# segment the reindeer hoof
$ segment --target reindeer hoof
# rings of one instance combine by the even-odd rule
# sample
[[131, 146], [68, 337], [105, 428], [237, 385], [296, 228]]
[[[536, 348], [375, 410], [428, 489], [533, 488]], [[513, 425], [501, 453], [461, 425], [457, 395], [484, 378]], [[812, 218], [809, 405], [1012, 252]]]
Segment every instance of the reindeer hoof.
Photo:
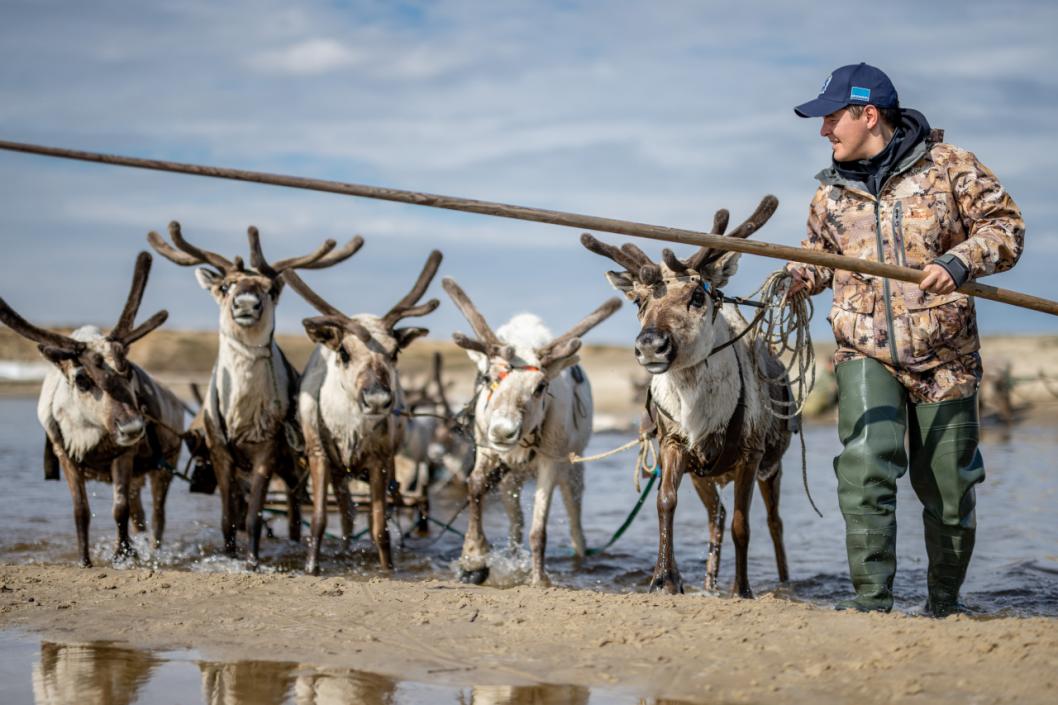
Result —
[[682, 579], [678, 573], [673, 572], [666, 574], [657, 574], [653, 577], [649, 588], [649, 592], [666, 592], [669, 594], [683, 594], [684, 591]]
[[115, 549], [112, 560], [116, 562], [127, 560], [138, 560], [138, 553], [133, 549], [131, 545], [125, 544], [124, 545], [120, 545]]
[[545, 588], [553, 586], [549, 578], [546, 574], [542, 574], [542, 575], [538, 577], [536, 576], [532, 577], [530, 583], [530, 584], [533, 587]]
[[473, 570], [462, 569], [460, 573], [460, 582], [470, 584], [480, 585], [485, 582], [489, 575], [489, 570], [488, 566], [484, 566]]
[[739, 598], [746, 599], [754, 599], [754, 595], [752, 591], [748, 586], [742, 589], [736, 591]]
[[257, 572], [260, 566], [258, 558], [252, 556], [247, 559], [247, 569], [252, 572]]
[[93, 564], [89, 557], [84, 557], [79, 563], [80, 567], [85, 568], [91, 568]]

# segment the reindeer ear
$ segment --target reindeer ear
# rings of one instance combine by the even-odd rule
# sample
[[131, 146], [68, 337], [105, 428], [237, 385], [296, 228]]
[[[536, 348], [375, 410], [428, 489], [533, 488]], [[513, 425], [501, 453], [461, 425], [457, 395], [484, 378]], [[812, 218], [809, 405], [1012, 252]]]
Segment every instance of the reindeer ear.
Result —
[[545, 377], [550, 380], [556, 378], [564, 369], [577, 363], [579, 360], [578, 352], [581, 347], [581, 340], [578, 338], [573, 338], [559, 345], [548, 354], [549, 359], [543, 363]]
[[634, 280], [631, 274], [627, 272], [607, 271], [605, 275], [610, 284], [617, 290], [628, 296], [634, 286]]
[[202, 288], [208, 291], [223, 278], [221, 275], [214, 271], [205, 267], [200, 267], [195, 270], [195, 275], [197, 280]]
[[406, 348], [411, 342], [417, 338], [428, 334], [429, 330], [425, 328], [416, 327], [395, 328], [392, 332], [397, 342], [398, 350]]
[[333, 350], [338, 350], [344, 337], [344, 332], [342, 328], [331, 320], [320, 318], [307, 318], [302, 321], [304, 327], [309, 338], [316, 343], [330, 348]]
[[40, 344], [38, 349], [43, 357], [60, 368], [64, 368], [62, 363], [78, 358], [77, 353], [53, 346]]
[[712, 265], [708, 267], [704, 273], [705, 278], [716, 288], [723, 288], [736, 273], [738, 269], [738, 262], [741, 253], [733, 252], [729, 252], [723, 256]]

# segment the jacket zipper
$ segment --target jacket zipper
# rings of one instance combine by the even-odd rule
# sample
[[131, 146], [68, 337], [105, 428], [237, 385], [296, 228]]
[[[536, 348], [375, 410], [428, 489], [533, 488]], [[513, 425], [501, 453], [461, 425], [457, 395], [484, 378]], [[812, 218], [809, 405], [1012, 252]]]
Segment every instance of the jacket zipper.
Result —
[[[883, 278], [883, 292], [886, 316], [889, 348], [894, 367], [898, 366], [899, 362], [895, 340], [895, 333], [891, 303], [890, 283], [888, 278]], [[876, 244], [879, 262], [885, 263], [881, 230], [882, 226], [880, 210], [881, 202], [881, 194], [885, 187], [884, 183], [876, 198], [875, 212], [876, 216]]]

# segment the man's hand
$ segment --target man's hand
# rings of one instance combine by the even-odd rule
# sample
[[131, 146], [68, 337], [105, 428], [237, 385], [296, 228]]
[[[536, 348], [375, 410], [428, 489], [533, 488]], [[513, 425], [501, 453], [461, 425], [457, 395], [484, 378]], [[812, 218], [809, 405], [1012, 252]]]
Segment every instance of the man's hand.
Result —
[[936, 294], [946, 294], [955, 291], [956, 287], [955, 283], [951, 276], [944, 267], [936, 264], [929, 264], [923, 270], [926, 275], [918, 285], [921, 290]]
[[790, 268], [787, 271], [791, 278], [786, 294], [789, 299], [799, 295], [803, 295], [807, 296], [809, 287], [808, 282], [802, 270], [798, 268]]

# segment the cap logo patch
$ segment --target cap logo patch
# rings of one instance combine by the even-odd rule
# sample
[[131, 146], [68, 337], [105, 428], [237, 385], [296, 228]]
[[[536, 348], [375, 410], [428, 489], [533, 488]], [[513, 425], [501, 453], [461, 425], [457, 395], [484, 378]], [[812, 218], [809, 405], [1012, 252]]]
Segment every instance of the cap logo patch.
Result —
[[869, 88], [860, 87], [852, 85], [849, 100], [865, 101], [866, 102], [870, 100], [870, 96], [871, 92]]
[[822, 86], [820, 90], [820, 95], [825, 93], [831, 82], [832, 78], [832, 74], [827, 77]]

